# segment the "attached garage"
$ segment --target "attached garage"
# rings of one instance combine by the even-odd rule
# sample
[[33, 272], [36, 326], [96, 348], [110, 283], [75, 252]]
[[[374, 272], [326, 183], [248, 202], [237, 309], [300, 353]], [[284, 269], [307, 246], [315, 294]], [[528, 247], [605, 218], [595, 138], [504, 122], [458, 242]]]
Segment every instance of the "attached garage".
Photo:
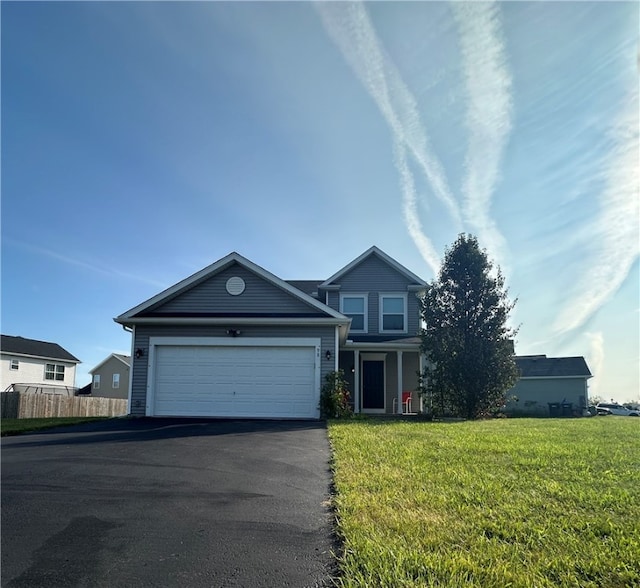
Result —
[[233, 340], [217, 338], [151, 338], [150, 343], [149, 366], [149, 416], [188, 416], [286, 418], [317, 418], [320, 386], [320, 339], [249, 338]]
[[319, 404], [322, 382], [327, 375], [338, 368], [338, 347], [346, 341], [350, 319], [312, 296], [284, 281], [236, 253], [232, 253], [114, 319], [132, 334], [132, 345], [128, 411], [131, 416], [314, 419], [320, 418]]

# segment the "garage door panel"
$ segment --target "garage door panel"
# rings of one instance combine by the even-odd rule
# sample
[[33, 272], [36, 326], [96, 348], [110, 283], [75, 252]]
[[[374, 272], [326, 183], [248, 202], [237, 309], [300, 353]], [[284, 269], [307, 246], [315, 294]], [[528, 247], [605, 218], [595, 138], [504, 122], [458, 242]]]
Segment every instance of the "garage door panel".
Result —
[[155, 350], [155, 368], [153, 414], [168, 416], [286, 417], [295, 418], [316, 418], [319, 394], [316, 378], [315, 347], [273, 346], [269, 347], [158, 345]]

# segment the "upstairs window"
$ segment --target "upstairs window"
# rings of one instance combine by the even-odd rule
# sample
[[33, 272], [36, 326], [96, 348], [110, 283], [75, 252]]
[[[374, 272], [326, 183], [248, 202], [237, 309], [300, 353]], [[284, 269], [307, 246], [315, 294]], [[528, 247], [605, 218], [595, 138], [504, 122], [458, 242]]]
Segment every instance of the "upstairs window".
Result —
[[380, 295], [380, 332], [387, 333], [407, 333], [407, 296], [403, 294]]
[[99, 374], [97, 374], [93, 376], [93, 388], [97, 390], [98, 389], [100, 388], [101, 378]]
[[341, 295], [341, 312], [345, 315], [352, 319], [350, 332], [363, 333], [367, 332], [367, 295], [357, 294], [359, 295]]
[[51, 364], [47, 363], [45, 366], [45, 380], [64, 381], [65, 375], [65, 366], [57, 364]]
[[19, 370], [19, 360], [15, 359], [11, 359], [10, 364], [10, 370], [16, 371]]
[[113, 374], [112, 387], [113, 389], [119, 388], [120, 379], [120, 375], [119, 373], [115, 373]]

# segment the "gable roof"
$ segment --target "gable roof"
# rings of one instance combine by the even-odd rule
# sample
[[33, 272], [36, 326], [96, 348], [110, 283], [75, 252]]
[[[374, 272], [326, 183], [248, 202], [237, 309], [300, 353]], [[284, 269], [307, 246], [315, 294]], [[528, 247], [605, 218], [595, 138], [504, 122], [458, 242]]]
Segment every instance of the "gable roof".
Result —
[[47, 359], [60, 360], [76, 363], [81, 363], [80, 360], [71, 354], [59, 345], [55, 343], [29, 339], [17, 336], [0, 335], [0, 349], [3, 353]]
[[320, 289], [330, 287], [333, 283], [350, 271], [370, 256], [375, 255], [409, 280], [415, 284], [422, 286], [426, 286], [426, 282], [413, 273], [381, 250], [375, 245], [370, 248], [319, 285]]
[[287, 283], [297, 289], [311, 296], [317, 293], [318, 287], [322, 282], [322, 280], [286, 280]]
[[592, 375], [583, 356], [569, 357], [549, 358], [544, 355], [535, 355], [533, 356], [517, 356], [514, 358], [517, 366], [521, 373], [521, 378], [562, 378], [573, 377], [590, 378]]
[[110, 360], [113, 358], [123, 363], [126, 367], [130, 367], [131, 363], [131, 358], [128, 356], [120, 354], [112, 353], [106, 358], [92, 369], [88, 373], [92, 374], [97, 371]]
[[292, 296], [324, 314], [328, 318], [333, 319], [333, 324], [349, 324], [350, 319], [314, 298], [303, 291], [295, 287], [242, 256], [235, 251], [226, 256], [133, 308], [114, 319], [118, 323], [126, 325], [146, 320], [137, 316], [150, 308], [168, 301], [198, 284], [212, 277], [234, 263], [238, 264], [275, 286], [283, 290]]

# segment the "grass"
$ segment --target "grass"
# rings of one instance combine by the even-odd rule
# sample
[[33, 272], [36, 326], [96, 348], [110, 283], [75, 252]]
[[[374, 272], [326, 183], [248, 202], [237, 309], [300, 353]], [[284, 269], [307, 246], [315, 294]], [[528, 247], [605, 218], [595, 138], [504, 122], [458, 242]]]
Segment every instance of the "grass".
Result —
[[439, 423], [368, 420], [331, 421], [328, 428], [333, 449], [335, 490], [334, 504], [343, 552], [339, 555], [341, 574], [336, 583], [343, 587], [394, 587], [426, 586], [449, 587], [623, 587], [640, 586], [640, 418], [609, 417], [584, 419], [502, 419], [475, 422]]
[[57, 417], [55, 418], [39, 418], [17, 419], [1, 419], [0, 424], [0, 434], [3, 436], [14, 435], [62, 426], [72, 425], [100, 420], [103, 420], [110, 417]]

